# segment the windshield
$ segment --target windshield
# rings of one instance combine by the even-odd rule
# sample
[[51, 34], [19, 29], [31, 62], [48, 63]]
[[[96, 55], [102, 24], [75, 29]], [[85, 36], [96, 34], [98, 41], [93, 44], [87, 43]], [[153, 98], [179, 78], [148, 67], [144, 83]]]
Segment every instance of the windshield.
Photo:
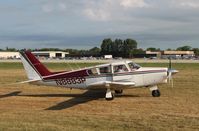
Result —
[[135, 63], [131, 62], [129, 63], [128, 64], [131, 70], [136, 70], [140, 68], [141, 66]]

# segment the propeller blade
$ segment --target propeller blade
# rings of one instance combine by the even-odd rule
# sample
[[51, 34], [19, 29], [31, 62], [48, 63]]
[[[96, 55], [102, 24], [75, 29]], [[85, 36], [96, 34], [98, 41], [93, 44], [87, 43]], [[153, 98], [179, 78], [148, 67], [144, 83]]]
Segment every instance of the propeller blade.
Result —
[[169, 69], [173, 68], [172, 67], [171, 57], [169, 57]]
[[177, 72], [178, 74], [178, 70], [172, 69], [172, 64], [171, 57], [169, 57], [169, 61], [168, 74], [167, 78], [169, 82], [170, 85], [171, 83], [172, 89], [174, 87], [174, 83], [172, 75], [176, 74]]
[[171, 87], [174, 88], [174, 84], [173, 77], [171, 79]]

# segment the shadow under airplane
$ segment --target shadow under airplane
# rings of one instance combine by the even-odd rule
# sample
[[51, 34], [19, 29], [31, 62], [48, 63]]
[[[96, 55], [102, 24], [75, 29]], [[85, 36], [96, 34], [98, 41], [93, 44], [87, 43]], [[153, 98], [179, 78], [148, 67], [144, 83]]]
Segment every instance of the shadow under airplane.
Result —
[[[60, 110], [72, 107], [80, 104], [85, 103], [90, 101], [99, 99], [104, 98], [104, 97], [106, 90], [90, 90], [86, 91], [86, 92], [82, 94], [76, 95], [77, 96], [73, 98], [62, 102], [55, 105], [46, 109], [47, 110]], [[117, 95], [117, 96], [121, 97], [119, 96], [126, 97], [140, 97], [136, 95]]]
[[60, 110], [72, 107], [80, 104], [90, 102], [88, 101], [96, 100], [102, 98], [104, 98], [105, 90], [89, 90], [85, 92], [85, 93], [77, 95], [73, 98], [59, 103], [53, 106], [46, 109], [47, 110]]
[[13, 96], [18, 96], [19, 93], [20, 95], [21, 91], [15, 91], [7, 94], [1, 95], [0, 94], [0, 98], [12, 97]]
[[[87, 102], [99, 99], [104, 98], [104, 97], [106, 90], [89, 90], [81, 94], [21, 94], [20, 95], [21, 91], [15, 91], [4, 95], [0, 95], [0, 98], [2, 98], [14, 96], [18, 96], [33, 97], [74, 97], [70, 99], [59, 103], [44, 110], [61, 110], [69, 108], [83, 103], [87, 103]], [[139, 97], [141, 96], [135, 95], [126, 95], [122, 94], [124, 95], [117, 95], [117, 97]]]
[[53, 106], [46, 109], [44, 110], [60, 110], [72, 107], [82, 103], [85, 103], [90, 101], [95, 100], [102, 98], [104, 98], [104, 97], [106, 90], [89, 90], [87, 91], [82, 94], [20, 94], [16, 96], [36, 97], [74, 97], [70, 99], [59, 103]]

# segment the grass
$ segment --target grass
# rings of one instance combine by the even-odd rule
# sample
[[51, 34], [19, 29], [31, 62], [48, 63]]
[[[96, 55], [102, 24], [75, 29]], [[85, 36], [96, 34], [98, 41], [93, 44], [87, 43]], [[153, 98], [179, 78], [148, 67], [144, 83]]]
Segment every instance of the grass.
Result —
[[[0, 63], [0, 130], [53, 130], [84, 130], [88, 131], [99, 130], [157, 130], [199, 130], [199, 64], [173, 64], [173, 67], [180, 71], [174, 78], [174, 88], [172, 88], [168, 85], [160, 85], [160, 88], [162, 96], [159, 98], [152, 98], [150, 91], [146, 88], [140, 88], [129, 90], [125, 90], [123, 96], [118, 96], [112, 101], [104, 101], [104, 92], [100, 91], [88, 92], [80, 90], [73, 90], [53, 87], [37, 86], [27, 84], [17, 85], [5, 85], [9, 83], [26, 80], [27, 79], [21, 63]], [[65, 63], [44, 63], [52, 70], [59, 70], [68, 69], [69, 65]], [[167, 67], [169, 64], [139, 63], [143, 66], [160, 67]], [[77, 65], [82, 67], [95, 65], [97, 63], [82, 63]], [[70, 65], [74, 68], [78, 68], [76, 64]]]

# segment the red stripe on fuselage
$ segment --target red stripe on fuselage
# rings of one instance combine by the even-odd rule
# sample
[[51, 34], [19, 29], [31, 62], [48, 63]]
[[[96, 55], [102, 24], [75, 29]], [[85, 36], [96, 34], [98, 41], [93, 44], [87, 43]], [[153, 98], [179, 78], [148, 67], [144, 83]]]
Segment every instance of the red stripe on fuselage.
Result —
[[56, 74], [49, 76], [44, 77], [43, 79], [45, 80], [60, 79], [64, 78], [79, 77], [84, 77], [89, 76], [87, 72], [87, 70], [81, 70], [72, 72], [67, 72], [63, 73], [65, 72], [57, 74]]
[[[85, 77], [89, 76], [86, 69], [84, 70], [75, 71], [69, 72], [64, 72], [57, 74], [56, 74], [49, 76], [44, 77], [43, 79], [46, 80], [62, 79], [64, 78], [79, 77]], [[166, 72], [166, 70], [147, 70], [145, 71], [140, 71], [128, 72], [116, 73], [113, 75], [133, 75], [146, 74], [155, 73], [159, 73]], [[111, 76], [114, 74], [104, 74], [102, 75], [103, 74], [99, 75], [93, 76], [91, 74], [91, 76], [96, 78], [99, 77], [106, 77], [107, 75]]]

